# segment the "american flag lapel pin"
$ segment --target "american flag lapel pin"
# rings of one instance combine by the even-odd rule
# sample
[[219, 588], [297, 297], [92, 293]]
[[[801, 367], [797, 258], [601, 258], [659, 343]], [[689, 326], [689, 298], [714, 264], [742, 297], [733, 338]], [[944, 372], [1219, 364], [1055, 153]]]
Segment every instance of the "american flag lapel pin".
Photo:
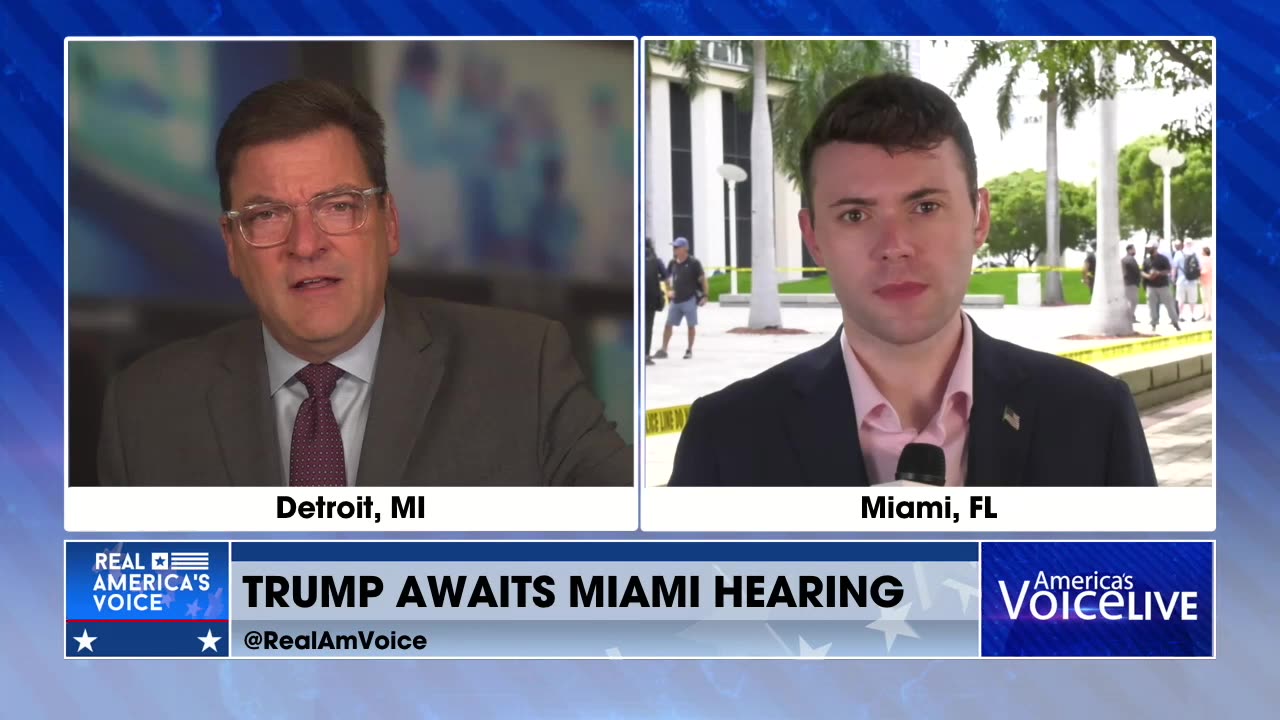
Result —
[[1003, 420], [1016, 431], [1020, 429], [1020, 419], [1017, 413], [1013, 411], [1010, 407], [1005, 406], [1003, 414]]

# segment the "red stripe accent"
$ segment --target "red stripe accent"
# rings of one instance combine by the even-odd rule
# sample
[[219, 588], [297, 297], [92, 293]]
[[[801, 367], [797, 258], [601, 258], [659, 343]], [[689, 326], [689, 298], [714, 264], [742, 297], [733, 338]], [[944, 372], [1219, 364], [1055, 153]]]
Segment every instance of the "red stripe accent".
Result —
[[230, 620], [224, 619], [67, 619], [66, 624], [79, 623], [226, 623]]

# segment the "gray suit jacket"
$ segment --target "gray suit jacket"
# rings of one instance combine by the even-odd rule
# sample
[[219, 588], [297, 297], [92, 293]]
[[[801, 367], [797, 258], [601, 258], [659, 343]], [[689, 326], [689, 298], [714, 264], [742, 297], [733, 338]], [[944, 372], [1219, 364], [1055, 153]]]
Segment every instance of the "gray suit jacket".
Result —
[[[533, 315], [408, 297], [389, 290], [371, 401], [356, 481], [357, 486], [523, 486], [556, 485], [629, 486], [633, 483], [632, 451], [608, 421], [572, 356], [567, 331], [559, 324]], [[173, 344], [140, 359], [112, 381], [106, 395], [98, 456], [102, 485], [151, 486], [279, 486], [284, 466], [275, 430], [260, 323], [256, 318], [229, 325], [206, 336]]]

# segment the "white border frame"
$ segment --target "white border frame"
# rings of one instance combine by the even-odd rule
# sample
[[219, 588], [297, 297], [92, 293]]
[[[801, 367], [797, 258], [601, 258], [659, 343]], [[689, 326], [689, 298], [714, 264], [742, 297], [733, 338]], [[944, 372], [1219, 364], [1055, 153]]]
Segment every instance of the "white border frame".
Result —
[[[1217, 333], [1215, 324], [1212, 342], [1211, 445], [1213, 480], [1209, 487], [1145, 488], [946, 488], [956, 498], [976, 494], [991, 495], [1001, 507], [1012, 507], [1018, 516], [992, 521], [933, 522], [917, 520], [861, 520], [859, 506], [861, 496], [894, 495], [899, 499], [938, 499], [937, 491], [908, 488], [879, 489], [855, 488], [690, 488], [648, 487], [646, 473], [647, 437], [641, 437], [639, 468], [641, 531], [650, 532], [1064, 532], [1068, 533], [1170, 531], [1187, 532], [1214, 532], [1217, 528]], [[713, 41], [790, 40], [888, 41], [892, 40], [1007, 41], [1024, 39], [1047, 40], [1211, 40], [1213, 44], [1212, 180], [1211, 199], [1213, 228], [1217, 229], [1218, 133], [1218, 38], [1214, 36], [1126, 36], [984, 35], [962, 36], [878, 35], [860, 36], [689, 36], [647, 35], [640, 38], [640, 51], [645, 54], [650, 41], [683, 40]], [[640, 405], [646, 409], [647, 377], [641, 364]], [[646, 88], [640, 88], [641, 119], [647, 116]], [[646, 163], [641, 161], [641, 187], [647, 191]], [[643, 282], [637, 284], [641, 307], [644, 300]], [[1100, 517], [1097, 509], [1105, 508], [1112, 512]]]
[[[245, 504], [258, 495], [290, 496], [300, 500], [315, 500], [316, 493], [288, 487], [244, 488], [129, 488], [75, 487], [70, 485], [69, 294], [69, 48], [72, 42], [182, 42], [187, 43], [284, 42], [299, 44], [308, 42], [401, 43], [424, 41], [514, 43], [525, 42], [630, 43], [632, 51], [633, 167], [633, 238], [637, 237], [640, 220], [639, 137], [644, 131], [639, 122], [641, 44], [636, 36], [546, 36], [182, 36], [126, 37], [70, 36], [63, 39], [63, 314], [63, 402], [64, 530], [68, 532], [153, 532], [198, 531], [225, 532], [256, 531], [340, 532], [441, 531], [511, 532], [524, 531], [638, 531], [639, 475], [642, 462], [640, 439], [643, 435], [643, 418], [635, 376], [632, 385], [632, 411], [640, 421], [633, 423], [632, 452], [633, 485], [621, 488], [421, 487], [368, 487], [326, 488], [324, 493], [332, 498], [364, 495], [382, 499], [383, 524], [350, 520], [320, 521], [281, 520], [275, 517], [273, 499], [265, 499], [245, 513]], [[434, 512], [428, 519], [387, 524], [387, 496], [424, 495]], [[640, 369], [638, 354], [641, 316], [637, 292], [633, 285], [633, 364]], [[638, 253], [632, 252], [632, 277], [638, 277], [642, 265]]]

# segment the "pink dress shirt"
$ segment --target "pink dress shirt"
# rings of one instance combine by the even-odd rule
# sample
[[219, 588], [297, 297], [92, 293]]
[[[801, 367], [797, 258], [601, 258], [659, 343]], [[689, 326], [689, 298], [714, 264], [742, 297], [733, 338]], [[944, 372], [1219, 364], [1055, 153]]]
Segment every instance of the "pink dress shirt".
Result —
[[892, 482], [902, 449], [910, 442], [928, 443], [942, 447], [946, 458], [946, 486], [964, 486], [967, 467], [967, 442], [973, 390], [973, 352], [972, 333], [968, 316], [962, 313], [962, 337], [960, 350], [943, 395], [941, 406], [924, 429], [903, 428], [899, 416], [874, 383], [850, 347], [842, 329], [841, 344], [855, 409], [860, 444], [869, 483], [873, 485]]

